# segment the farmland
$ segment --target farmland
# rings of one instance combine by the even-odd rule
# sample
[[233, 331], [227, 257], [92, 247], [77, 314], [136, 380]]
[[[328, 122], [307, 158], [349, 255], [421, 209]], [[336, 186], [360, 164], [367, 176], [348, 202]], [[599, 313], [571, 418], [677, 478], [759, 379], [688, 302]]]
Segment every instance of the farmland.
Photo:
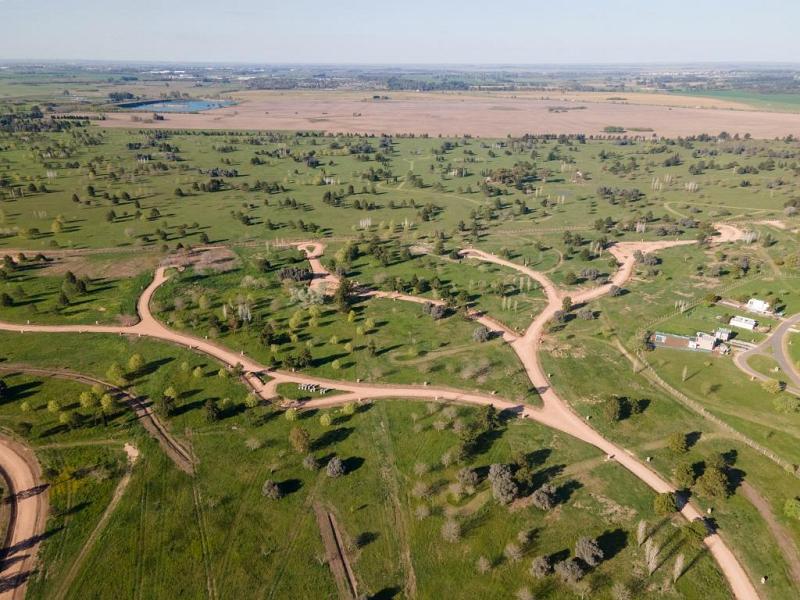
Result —
[[[146, 123], [118, 113], [106, 121], [50, 120], [27, 106], [14, 113], [15, 130], [0, 132], [0, 366], [4, 389], [0, 418], [6, 436], [34, 450], [50, 506], [35, 568], [25, 580], [29, 597], [267, 596], [441, 597], [463, 589], [463, 596], [694, 598], [748, 597], [753, 583], [768, 575], [763, 598], [790, 598], [795, 592], [800, 525], [784, 508], [796, 495], [800, 411], [786, 374], [775, 370], [776, 358], [761, 354], [748, 364], [770, 382], [755, 381], [733, 361], [738, 350], [769, 341], [783, 319], [800, 311], [797, 240], [800, 145], [790, 136], [768, 141], [734, 133], [673, 139], [645, 133], [478, 138], [324, 133], [291, 121], [267, 131], [259, 124], [180, 124], [180, 119], [215, 118], [216, 111]], [[646, 342], [654, 330], [689, 336], [723, 327], [750, 297], [761, 297], [782, 314], [759, 316], [759, 330], [740, 333], [730, 354], [654, 348]]]

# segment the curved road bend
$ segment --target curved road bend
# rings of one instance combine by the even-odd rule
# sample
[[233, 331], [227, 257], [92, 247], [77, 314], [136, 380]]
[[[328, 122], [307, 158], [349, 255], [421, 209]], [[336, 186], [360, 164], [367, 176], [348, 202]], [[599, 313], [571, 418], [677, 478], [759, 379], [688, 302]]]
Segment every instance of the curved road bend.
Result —
[[33, 451], [19, 442], [0, 435], [0, 471], [8, 487], [8, 495], [4, 500], [10, 504], [11, 516], [0, 563], [0, 600], [20, 600], [25, 597], [27, 581], [36, 566], [37, 552], [46, 527], [49, 506], [47, 489], [42, 479], [40, 466]]
[[800, 323], [800, 313], [789, 318], [782, 320], [776, 328], [756, 347], [737, 353], [734, 357], [734, 362], [738, 368], [750, 376], [762, 380], [771, 379], [752, 368], [747, 362], [750, 357], [757, 355], [771, 356], [775, 360], [792, 385], [790, 390], [800, 394], [800, 374], [788, 351], [788, 344], [792, 329]]
[[[538, 361], [538, 348], [545, 325], [561, 307], [562, 295], [548, 279], [540, 273], [505, 261], [509, 265], [531, 276], [542, 284], [548, 299], [548, 306], [534, 321], [523, 336], [512, 343], [532, 382], [536, 386], [543, 401], [543, 408], [522, 407], [523, 414], [555, 429], [563, 431], [597, 447], [608, 455], [613, 455], [617, 461], [657, 492], [675, 491], [670, 484], [623, 449], [605, 439], [574, 412], [552, 389]], [[243, 355], [198, 338], [169, 330], [154, 318], [149, 309], [149, 304], [155, 290], [166, 281], [165, 269], [160, 266], [153, 281], [140, 297], [137, 305], [141, 319], [140, 323], [131, 327], [51, 326], [25, 326], [0, 324], [0, 329], [15, 331], [38, 331], [42, 332], [87, 331], [143, 335], [168, 341], [206, 353], [229, 365], [241, 364], [245, 371], [261, 372], [266, 370], [264, 366]], [[276, 371], [269, 373], [274, 379], [257, 389], [262, 396], [274, 390], [278, 383], [285, 382], [317, 383], [345, 391], [364, 398], [397, 396], [433, 399], [442, 398], [478, 404], [490, 403], [511, 408], [516, 406], [493, 397], [420, 387], [345, 384]], [[717, 533], [707, 537], [705, 542], [726, 578], [735, 596], [742, 600], [756, 600], [758, 594], [741, 565]], [[608, 292], [612, 285], [621, 285], [632, 273], [635, 262], [633, 256], [634, 250], [650, 251], [691, 242], [678, 242], [628, 243], [618, 245], [613, 253], [624, 263], [609, 284], [577, 293], [573, 300], [577, 304], [596, 298]], [[703, 517], [693, 505], [686, 504], [681, 511], [686, 518], [692, 520]], [[325, 400], [333, 403], [349, 401], [346, 395]]]

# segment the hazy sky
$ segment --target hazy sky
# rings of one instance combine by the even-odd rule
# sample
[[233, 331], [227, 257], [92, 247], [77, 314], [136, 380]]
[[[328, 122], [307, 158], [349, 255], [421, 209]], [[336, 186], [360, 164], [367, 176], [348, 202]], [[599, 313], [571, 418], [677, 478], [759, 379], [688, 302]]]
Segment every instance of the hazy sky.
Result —
[[800, 19], [800, 1], [791, 0], [331, 0], [0, 0], [0, 59], [97, 59], [322, 63], [590, 63], [617, 62], [800, 61], [800, 37], [795, 30]]

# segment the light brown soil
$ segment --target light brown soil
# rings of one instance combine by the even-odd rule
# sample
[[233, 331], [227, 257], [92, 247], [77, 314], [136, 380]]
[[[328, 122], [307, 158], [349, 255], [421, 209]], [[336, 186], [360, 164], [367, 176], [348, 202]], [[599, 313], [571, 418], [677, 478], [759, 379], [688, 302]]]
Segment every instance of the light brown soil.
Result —
[[[698, 99], [688, 106], [663, 106], [655, 104], [631, 104], [580, 100], [583, 109], [551, 113], [550, 108], [571, 103], [557, 97], [542, 100], [542, 94], [472, 93], [391, 93], [389, 100], [372, 101], [371, 93], [326, 91], [312, 92], [241, 92], [238, 105], [196, 114], [165, 114], [162, 121], [152, 121], [149, 113], [107, 113], [106, 120], [94, 122], [103, 127], [221, 129], [315, 130], [362, 133], [407, 133], [455, 136], [465, 134], [486, 137], [498, 137], [528, 133], [583, 133], [600, 136], [608, 125], [654, 130], [638, 134], [645, 136], [656, 134], [670, 137], [703, 133], [748, 133], [757, 138], [770, 138], [791, 134], [800, 135], [800, 114], [721, 108], [695, 108], [707, 104]], [[636, 101], [654, 100], [648, 95], [638, 94]], [[145, 121], [135, 123], [134, 116]]]
[[315, 501], [313, 508], [325, 549], [326, 559], [335, 579], [340, 598], [346, 600], [357, 598], [357, 583], [353, 571], [349, 564], [343, 544], [341, 536], [338, 531], [335, 516]]

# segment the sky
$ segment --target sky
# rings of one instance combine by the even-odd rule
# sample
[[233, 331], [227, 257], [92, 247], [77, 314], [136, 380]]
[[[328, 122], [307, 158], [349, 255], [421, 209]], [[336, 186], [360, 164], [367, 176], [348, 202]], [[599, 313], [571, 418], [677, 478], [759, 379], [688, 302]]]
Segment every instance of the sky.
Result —
[[754, 62], [800, 62], [800, 36], [795, 31], [800, 18], [800, 3], [796, 0], [407, 0], [214, 0], [0, 0], [0, 60], [33, 59], [60, 59], [272, 63], [427, 64], [502, 64]]

